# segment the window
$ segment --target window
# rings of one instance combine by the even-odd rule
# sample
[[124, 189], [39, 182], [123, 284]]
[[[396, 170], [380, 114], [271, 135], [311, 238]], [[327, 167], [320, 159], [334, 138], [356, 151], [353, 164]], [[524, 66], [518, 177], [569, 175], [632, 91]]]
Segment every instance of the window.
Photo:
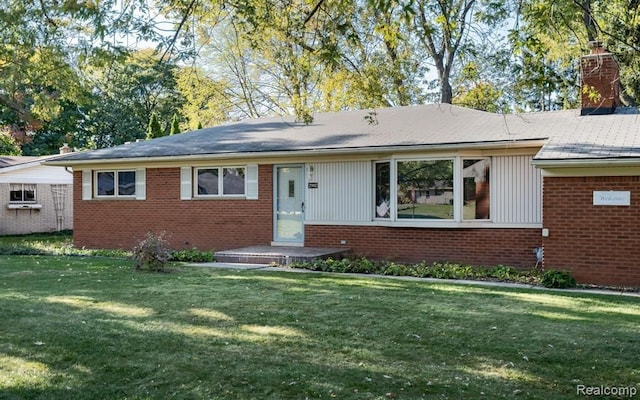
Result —
[[36, 203], [36, 184], [10, 184], [10, 203]]
[[375, 163], [375, 207], [374, 214], [376, 218], [390, 218], [391, 202], [390, 203], [391, 195], [391, 190], [390, 183], [391, 179], [390, 170], [390, 162], [386, 161], [384, 162], [379, 162]]
[[464, 159], [462, 163], [463, 165], [463, 220], [486, 220], [490, 218], [490, 161], [487, 157], [483, 159]]
[[245, 167], [208, 167], [206, 168], [196, 168], [195, 177], [198, 196], [206, 197], [225, 196], [241, 196], [245, 194]]
[[474, 158], [453, 157], [449, 158], [430, 158], [384, 161], [374, 162], [374, 207], [373, 214], [375, 219], [385, 219], [395, 221], [441, 221], [445, 222], [486, 221], [490, 220], [490, 192], [491, 158]]
[[397, 219], [454, 219], [453, 160], [418, 160], [416, 161], [398, 161], [397, 166]]
[[98, 171], [95, 173], [96, 189], [96, 197], [136, 197], [136, 171], [131, 171]]

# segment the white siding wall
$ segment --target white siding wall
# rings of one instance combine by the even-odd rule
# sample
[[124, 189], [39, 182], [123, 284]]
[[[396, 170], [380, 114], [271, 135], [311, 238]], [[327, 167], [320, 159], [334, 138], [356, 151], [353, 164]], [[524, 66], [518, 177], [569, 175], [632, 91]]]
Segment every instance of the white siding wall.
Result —
[[512, 224], [541, 224], [542, 194], [542, 180], [540, 171], [530, 164], [533, 156], [499, 156], [493, 157], [492, 192], [493, 196], [492, 205], [492, 219], [493, 223]]
[[[356, 162], [312, 163], [306, 164], [306, 182], [318, 182], [318, 189], [306, 189], [306, 210], [305, 219], [310, 222], [321, 221], [366, 222], [372, 219], [372, 166], [370, 161]], [[313, 177], [310, 181], [310, 168], [313, 168]]]
[[59, 205], [61, 209], [57, 211], [54, 202], [54, 193], [50, 184], [36, 184], [36, 203], [42, 205], [42, 208], [38, 210], [18, 209], [8, 209], [10, 185], [9, 183], [0, 183], [0, 235], [15, 234], [24, 234], [40, 232], [50, 232], [62, 229], [67, 230], [73, 229], [73, 185], [60, 185], [55, 188], [57, 190], [62, 190], [64, 194], [59, 199]]
[[41, 184], [72, 184], [74, 176], [63, 167], [38, 165], [27, 168], [14, 169], [8, 172], [3, 172], [0, 168], [0, 183], [18, 183]]

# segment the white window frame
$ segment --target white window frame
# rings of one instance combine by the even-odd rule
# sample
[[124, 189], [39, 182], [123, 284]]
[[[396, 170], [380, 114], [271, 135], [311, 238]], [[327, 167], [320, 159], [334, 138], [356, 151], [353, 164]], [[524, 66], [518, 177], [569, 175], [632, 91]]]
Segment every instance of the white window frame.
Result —
[[[33, 204], [37, 203], [37, 185], [35, 184], [15, 183], [11, 183], [9, 192], [15, 191], [11, 189], [13, 188], [12, 187], [20, 185], [21, 186], [22, 198], [23, 200], [18, 201], [14, 200], [11, 200], [11, 194], [9, 197], [9, 203], [12, 204]], [[28, 186], [33, 187], [34, 199], [32, 200], [24, 200], [25, 198], [25, 186]]]
[[[192, 184], [193, 190], [193, 197], [196, 198], [247, 198], [247, 181], [248, 177], [247, 175], [248, 167], [245, 165], [225, 165], [221, 166], [211, 166], [193, 167], [193, 180]], [[244, 193], [240, 194], [224, 194], [224, 177], [223, 173], [225, 169], [242, 169], [244, 172]], [[218, 172], [218, 194], [198, 194], [198, 172], [201, 170], [212, 170], [217, 168]]]
[[[113, 170], [97, 170], [93, 171], [94, 193], [94, 198], [105, 199], [111, 199], [115, 198], [128, 199], [134, 199], [138, 198], [137, 194], [139, 189], [138, 180], [138, 170], [134, 169], [117, 169]], [[119, 173], [122, 172], [133, 172], [135, 177], [134, 182], [135, 187], [133, 195], [121, 195], [118, 193], [119, 183], [118, 185]], [[98, 181], [98, 173], [114, 173], [114, 194], [112, 195], [99, 194]]]
[[[371, 208], [372, 216], [372, 220], [381, 223], [387, 222], [395, 226], [430, 226], [434, 227], [443, 226], [470, 226], [485, 224], [483, 225], [491, 224], [494, 213], [493, 207], [494, 207], [493, 197], [494, 185], [492, 184], [494, 171], [492, 157], [488, 156], [462, 156], [458, 155], [446, 156], [439, 156], [409, 157], [392, 157], [388, 159], [373, 160], [372, 177], [373, 181], [372, 204]], [[438, 160], [446, 160], [453, 161], [453, 218], [440, 220], [432, 219], [399, 219], [398, 215], [397, 198], [398, 194], [397, 179], [398, 163], [410, 161], [436, 161]], [[489, 219], [463, 219], [463, 213], [464, 191], [463, 160], [469, 159], [478, 160], [485, 159], [489, 159], [489, 168], [490, 182], [489, 193], [490, 199]], [[378, 218], [375, 212], [376, 202], [375, 188], [376, 182], [376, 164], [386, 162], [390, 162], [390, 218]]]

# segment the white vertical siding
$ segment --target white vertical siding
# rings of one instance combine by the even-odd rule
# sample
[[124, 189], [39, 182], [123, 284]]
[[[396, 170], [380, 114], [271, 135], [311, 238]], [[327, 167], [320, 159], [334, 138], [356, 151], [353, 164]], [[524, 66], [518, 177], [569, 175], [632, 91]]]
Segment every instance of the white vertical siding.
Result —
[[[356, 222], [371, 221], [372, 215], [372, 177], [371, 162], [367, 161], [357, 162], [311, 163], [306, 165], [306, 182], [317, 182], [318, 189], [306, 189], [306, 209], [305, 220], [310, 221], [317, 221]], [[310, 176], [310, 168], [313, 168], [313, 177]]]
[[506, 224], [541, 223], [542, 195], [542, 180], [540, 171], [530, 164], [533, 156], [500, 156], [493, 158], [493, 169], [491, 186], [493, 199], [491, 209], [493, 222]]

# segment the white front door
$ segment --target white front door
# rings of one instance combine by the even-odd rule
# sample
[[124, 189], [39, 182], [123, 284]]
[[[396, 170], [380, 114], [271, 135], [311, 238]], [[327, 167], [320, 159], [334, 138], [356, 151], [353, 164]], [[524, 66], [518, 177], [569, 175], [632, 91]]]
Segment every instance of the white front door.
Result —
[[295, 245], [301, 245], [304, 241], [304, 169], [303, 165], [276, 165], [274, 173], [274, 242], [285, 243]]

